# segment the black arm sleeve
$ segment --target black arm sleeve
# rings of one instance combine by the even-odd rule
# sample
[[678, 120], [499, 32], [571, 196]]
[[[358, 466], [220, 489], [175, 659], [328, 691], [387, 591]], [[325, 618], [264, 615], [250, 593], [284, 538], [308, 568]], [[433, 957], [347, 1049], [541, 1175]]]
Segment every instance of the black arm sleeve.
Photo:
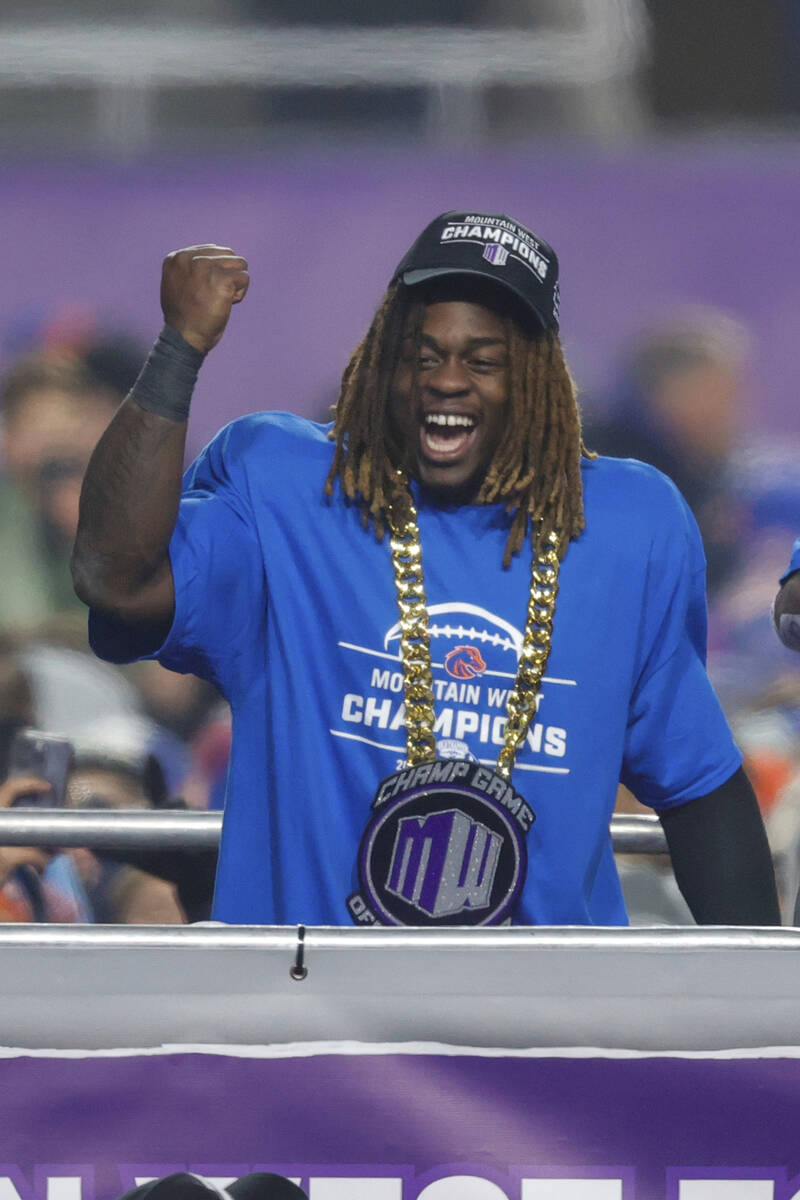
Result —
[[711, 793], [659, 814], [670, 852], [677, 882], [697, 924], [777, 926], [781, 924], [773, 866], [762, 819], [753, 790], [742, 768]]

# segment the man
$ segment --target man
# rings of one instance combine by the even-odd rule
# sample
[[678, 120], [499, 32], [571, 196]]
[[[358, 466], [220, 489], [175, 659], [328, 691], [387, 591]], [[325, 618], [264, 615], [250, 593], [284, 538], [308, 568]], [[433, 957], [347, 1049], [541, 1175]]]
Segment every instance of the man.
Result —
[[90, 633], [98, 653], [115, 660], [154, 654], [168, 667], [202, 675], [219, 685], [233, 706], [233, 745], [214, 916], [225, 921], [326, 924], [626, 923], [608, 830], [619, 778], [661, 813], [679, 880], [697, 921], [779, 924], [771, 863], [757, 807], [704, 668], [704, 563], [696, 526], [674, 485], [651, 468], [583, 454], [577, 405], [558, 339], [558, 266], [553, 249], [515, 221], [495, 214], [447, 213], [431, 222], [401, 263], [370, 328], [346, 369], [332, 430], [283, 414], [255, 414], [227, 426], [179, 483], [188, 405], [197, 370], [248, 289], [247, 263], [228, 248], [197, 246], [168, 256], [161, 285], [166, 325], [136, 386], [97, 448], [85, 482], [74, 562], [76, 589], [93, 610]]

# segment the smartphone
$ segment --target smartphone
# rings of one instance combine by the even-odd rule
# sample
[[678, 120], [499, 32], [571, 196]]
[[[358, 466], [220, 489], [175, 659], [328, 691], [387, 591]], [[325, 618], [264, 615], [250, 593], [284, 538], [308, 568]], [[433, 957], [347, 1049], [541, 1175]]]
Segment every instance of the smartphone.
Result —
[[71, 742], [67, 738], [29, 729], [22, 729], [15, 734], [10, 747], [8, 777], [35, 776], [50, 783], [52, 791], [45, 793], [33, 793], [18, 797], [14, 802], [14, 806], [52, 808], [65, 806], [68, 779], [73, 760], [73, 750]]

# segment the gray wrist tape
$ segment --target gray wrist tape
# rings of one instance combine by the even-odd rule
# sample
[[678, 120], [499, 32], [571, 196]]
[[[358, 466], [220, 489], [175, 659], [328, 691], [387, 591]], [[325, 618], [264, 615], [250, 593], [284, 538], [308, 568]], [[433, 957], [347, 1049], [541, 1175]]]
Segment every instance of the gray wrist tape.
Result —
[[193, 347], [174, 329], [168, 325], [164, 325], [130, 393], [131, 397], [142, 409], [176, 422], [184, 422], [188, 419], [192, 394], [204, 355]]

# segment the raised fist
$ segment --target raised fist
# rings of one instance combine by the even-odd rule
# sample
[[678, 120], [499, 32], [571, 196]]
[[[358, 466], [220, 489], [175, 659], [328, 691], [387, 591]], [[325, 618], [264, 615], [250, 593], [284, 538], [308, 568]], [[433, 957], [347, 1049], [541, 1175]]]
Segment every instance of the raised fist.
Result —
[[205, 354], [218, 343], [226, 327], [232, 306], [243, 299], [249, 286], [248, 263], [230, 248], [213, 245], [198, 245], [171, 252], [164, 260], [162, 272], [161, 303], [165, 321], [198, 350]]

